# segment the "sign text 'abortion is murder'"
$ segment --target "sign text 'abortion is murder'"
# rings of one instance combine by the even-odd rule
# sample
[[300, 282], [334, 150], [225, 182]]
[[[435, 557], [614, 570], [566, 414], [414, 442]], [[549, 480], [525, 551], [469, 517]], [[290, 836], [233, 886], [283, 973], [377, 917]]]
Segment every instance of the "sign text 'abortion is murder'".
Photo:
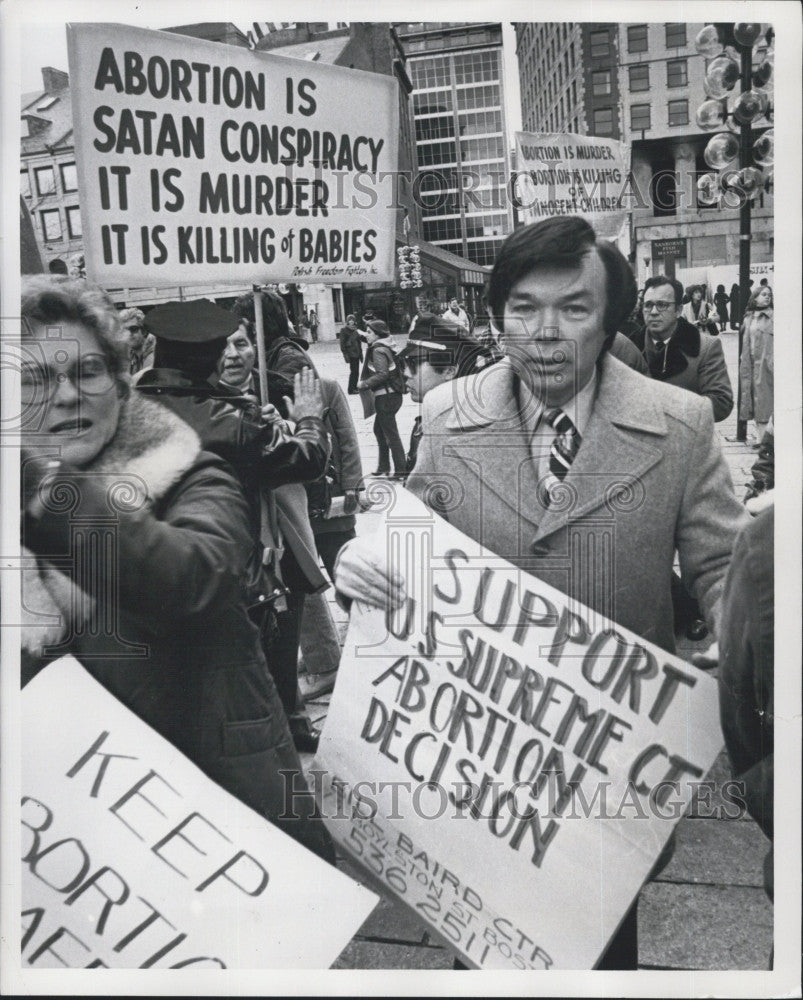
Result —
[[150, 286], [291, 280], [331, 283], [384, 281], [393, 278], [395, 217], [392, 200], [376, 188], [397, 170], [398, 108], [395, 78], [122, 25], [76, 24], [68, 26], [68, 46], [81, 209], [88, 275], [105, 286]]

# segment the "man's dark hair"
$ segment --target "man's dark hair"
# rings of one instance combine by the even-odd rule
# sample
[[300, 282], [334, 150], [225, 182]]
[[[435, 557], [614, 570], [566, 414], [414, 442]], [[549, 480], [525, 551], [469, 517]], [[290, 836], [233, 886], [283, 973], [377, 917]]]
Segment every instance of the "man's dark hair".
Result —
[[[673, 290], [676, 306], [681, 306], [684, 294], [684, 288], [680, 281], [665, 275], [658, 275], [648, 279], [645, 284], [644, 290], [645, 294], [648, 289], [665, 285], [669, 285]], [[693, 290], [701, 286], [691, 286], [688, 290], [690, 298]]]
[[[278, 293], [270, 289], [262, 290], [262, 305], [264, 334], [267, 343], [279, 337], [289, 337], [288, 315], [284, 301]], [[255, 323], [253, 295], [249, 293], [237, 298], [232, 306], [232, 312], [240, 318], [248, 321], [250, 335]]]
[[524, 277], [540, 267], [579, 269], [584, 257], [594, 249], [599, 254], [606, 271], [606, 304], [603, 321], [606, 336], [602, 351], [609, 347], [616, 333], [632, 311], [636, 300], [636, 283], [629, 263], [613, 243], [598, 239], [591, 225], [579, 216], [544, 219], [514, 231], [505, 241], [496, 258], [490, 278], [488, 292], [488, 302], [497, 328], [502, 331], [505, 304], [513, 286]]

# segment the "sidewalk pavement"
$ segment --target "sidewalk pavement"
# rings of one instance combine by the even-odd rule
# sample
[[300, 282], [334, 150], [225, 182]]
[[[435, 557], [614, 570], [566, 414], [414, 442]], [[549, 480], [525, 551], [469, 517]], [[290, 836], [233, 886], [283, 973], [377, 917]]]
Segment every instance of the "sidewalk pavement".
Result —
[[[755, 822], [747, 816], [734, 817], [735, 808], [723, 799], [722, 784], [732, 776], [724, 749], [706, 778], [713, 788], [712, 794], [678, 823], [675, 857], [657, 879], [643, 887], [639, 903], [639, 968], [650, 970], [767, 970], [773, 937], [773, 912], [763, 888], [763, 859], [770, 845]], [[452, 969], [452, 953], [432, 939], [425, 926], [401, 904], [384, 897], [332, 967], [343, 969]], [[735, 410], [717, 429], [738, 497], [742, 499], [756, 453], [748, 444], [736, 442], [736, 414]], [[311, 347], [312, 357], [321, 374], [340, 380], [345, 388], [348, 372], [336, 342], [318, 342]], [[359, 396], [350, 396], [349, 401], [356, 425], [365, 473], [375, 469], [377, 453], [371, 420], [363, 420]], [[737, 383], [738, 334], [726, 331], [721, 338], [735, 396]], [[397, 419], [403, 443], [407, 444], [418, 408], [407, 396]], [[329, 701], [328, 695], [307, 704], [307, 713], [319, 729], [325, 722]], [[710, 638], [698, 643], [680, 640], [677, 654], [686, 659], [710, 645]], [[348, 620], [330, 594], [332, 611], [343, 642]], [[377, 519], [369, 513], [358, 517], [358, 534], [370, 532]], [[339, 867], [358, 881], [363, 880], [356, 866], [341, 857]], [[313, 757], [303, 754], [304, 767], [309, 768]]]

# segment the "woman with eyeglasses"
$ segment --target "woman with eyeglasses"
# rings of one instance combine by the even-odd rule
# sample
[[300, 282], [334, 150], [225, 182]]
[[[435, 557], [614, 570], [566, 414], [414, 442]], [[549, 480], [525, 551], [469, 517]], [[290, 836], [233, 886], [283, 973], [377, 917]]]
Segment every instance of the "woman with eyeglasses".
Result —
[[23, 334], [21, 383], [23, 410], [22, 528], [24, 549], [23, 604], [32, 618], [23, 628], [23, 684], [57, 656], [71, 654], [113, 695], [186, 755], [214, 781], [323, 857], [332, 855], [323, 826], [306, 811], [303, 818], [283, 816], [285, 777], [303, 786], [300, 763], [254, 627], [248, 619], [241, 585], [253, 542], [247, 504], [238, 482], [222, 459], [203, 451], [197, 433], [166, 407], [130, 389], [127, 343], [112, 301], [86, 281], [25, 278], [22, 299]]

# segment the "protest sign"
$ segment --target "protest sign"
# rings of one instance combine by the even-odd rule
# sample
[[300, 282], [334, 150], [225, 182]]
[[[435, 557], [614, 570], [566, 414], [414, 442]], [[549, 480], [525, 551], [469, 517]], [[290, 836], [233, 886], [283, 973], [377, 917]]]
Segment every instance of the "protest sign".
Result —
[[393, 278], [396, 211], [393, 207], [392, 175], [397, 169], [398, 99], [396, 78], [249, 50], [169, 33], [112, 24], [69, 24], [68, 45], [76, 152], [87, 274], [103, 286], [162, 286], [219, 282], [305, 281], [319, 283], [376, 282]]
[[537, 134], [516, 132], [516, 196], [520, 205], [520, 214], [526, 222], [562, 215], [580, 215], [590, 222], [600, 237], [616, 238], [626, 221], [631, 191], [630, 164], [630, 146], [615, 140], [563, 133]]
[[338, 678], [313, 772], [322, 809], [335, 839], [474, 967], [515, 969], [591, 969], [602, 954], [721, 747], [716, 680], [624, 629], [617, 627], [465, 537], [407, 493], [400, 493], [376, 539], [376, 549], [403, 572], [407, 599], [393, 615], [355, 603]]
[[226, 968], [231, 969], [328, 968], [376, 904], [376, 897], [322, 861], [207, 778], [177, 750], [110, 695], [74, 660], [66, 658], [47, 666], [22, 692], [22, 962], [24, 968]]

